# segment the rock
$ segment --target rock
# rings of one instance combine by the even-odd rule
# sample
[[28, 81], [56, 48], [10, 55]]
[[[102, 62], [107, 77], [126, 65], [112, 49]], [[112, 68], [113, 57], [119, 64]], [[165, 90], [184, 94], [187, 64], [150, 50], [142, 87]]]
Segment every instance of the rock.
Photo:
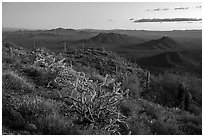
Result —
[[26, 124], [24, 128], [26, 130], [31, 131], [29, 132], [36, 131], [37, 130], [37, 126], [35, 124], [29, 123], [30, 124]]

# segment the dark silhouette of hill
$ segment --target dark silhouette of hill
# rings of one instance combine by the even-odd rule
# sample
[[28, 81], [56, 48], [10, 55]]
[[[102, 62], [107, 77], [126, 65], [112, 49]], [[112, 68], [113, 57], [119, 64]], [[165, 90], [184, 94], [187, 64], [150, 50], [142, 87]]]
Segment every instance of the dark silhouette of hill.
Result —
[[[112, 46], [112, 49], [119, 49], [119, 44], [122, 45], [127, 43], [133, 46], [130, 47], [126, 45], [127, 49], [122, 49], [122, 51], [130, 49], [130, 50], [138, 49], [134, 47], [139, 43], [143, 43], [146, 41], [159, 38], [166, 35], [174, 40], [178, 43], [183, 43], [184, 47], [195, 48], [201, 49], [202, 45], [202, 31], [149, 31], [127, 30], [85, 30], [81, 29], [81, 30], [70, 29], [60, 28], [45, 30], [36, 30], [18, 29], [14, 31], [3, 31], [2, 36], [2, 41], [11, 41], [26, 48], [29, 48], [33, 46], [34, 41], [37, 47], [45, 47], [56, 50], [57, 49], [63, 49], [64, 45], [64, 41], [67, 41], [67, 46], [70, 42], [84, 40], [85, 46], [91, 47], [95, 46], [102, 47], [108, 47]], [[75, 43], [70, 43], [75, 47]], [[113, 38], [117, 35], [117, 38]], [[79, 42], [78, 44], [83, 44]], [[117, 48], [114, 46], [117, 45]]]
[[28, 48], [32, 48], [33, 46], [34, 41], [36, 46], [37, 47], [46, 47], [52, 49], [63, 49], [64, 45], [63, 44], [64, 41], [77, 41], [83, 39], [87, 39], [92, 37], [96, 35], [95, 33], [83, 33], [83, 32], [71, 29], [68, 29], [58, 28], [56, 29], [46, 30], [28, 31], [22, 31], [8, 32], [4, 32], [2, 37], [3, 41], [11, 41], [17, 44], [17, 45], [21, 45], [23, 47]]
[[126, 34], [109, 33], [99, 33], [99, 34], [87, 40], [80, 40], [83, 42], [94, 42], [106, 44], [122, 45], [126, 45], [137, 44], [145, 41], [145, 40], [141, 38], [137, 38], [132, 36], [124, 35]]
[[21, 31], [19, 30], [23, 31], [21, 30], [28, 30], [26, 31], [33, 30], [35, 29], [21, 28], [8, 27], [2, 27], [2, 32], [8, 32]]
[[186, 53], [184, 54], [181, 52], [167, 52], [156, 55], [147, 57], [140, 58], [137, 62], [140, 66], [147, 67], [147, 68], [150, 67], [163, 68], [168, 70], [173, 69], [180, 70], [184, 70], [188, 72], [198, 73], [202, 72], [200, 70], [202, 67], [201, 63], [199, 61], [195, 61], [192, 57], [188, 56], [185, 55], [187, 55]]
[[47, 32], [45, 31], [50, 32], [61, 33], [72, 32], [76, 32], [77, 30], [72, 29], [68, 29], [60, 28], [59, 26], [59, 28], [47, 30], [44, 31]]
[[172, 51], [182, 50], [186, 49], [183, 45], [169, 37], [163, 36], [162, 38], [154, 40], [152, 40], [142, 43], [134, 45], [131, 45], [129, 48], [140, 50], [164, 50], [169, 51], [170, 49], [170, 51], [174, 50]]

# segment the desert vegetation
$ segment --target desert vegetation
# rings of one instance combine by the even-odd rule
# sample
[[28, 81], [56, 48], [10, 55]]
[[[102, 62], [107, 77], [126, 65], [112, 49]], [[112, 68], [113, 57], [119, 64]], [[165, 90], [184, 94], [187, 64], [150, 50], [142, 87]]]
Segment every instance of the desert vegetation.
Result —
[[[170, 73], [158, 75], [151, 74], [148, 80], [147, 78], [148, 70], [143, 69], [135, 63], [131, 63], [124, 58], [120, 57], [111, 51], [107, 51], [102, 48], [68, 49], [66, 52], [54, 52], [45, 48], [29, 50], [23, 48], [10, 42], [5, 42], [2, 48], [2, 120], [2, 134], [35, 135], [117, 135], [169, 135], [176, 134], [189, 135], [202, 134], [202, 89], [201, 79], [195, 76]], [[179, 109], [176, 96], [177, 88], [179, 82], [183, 82], [192, 95], [192, 103], [189, 111]]]

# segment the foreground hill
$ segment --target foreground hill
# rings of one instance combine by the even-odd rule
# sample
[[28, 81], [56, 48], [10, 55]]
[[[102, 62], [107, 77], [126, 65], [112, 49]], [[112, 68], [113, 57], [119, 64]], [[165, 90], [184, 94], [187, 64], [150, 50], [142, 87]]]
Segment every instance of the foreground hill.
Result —
[[136, 50], [158, 50], [173, 51], [177, 51], [186, 49], [185, 46], [184, 46], [181, 44], [172, 39], [172, 38], [164, 36], [165, 37], [159, 38], [161, 39], [152, 40], [142, 43], [134, 45], [129, 46], [128, 48], [130, 48]]
[[[129, 63], [124, 59], [117, 56], [116, 54], [99, 49], [70, 50], [66, 53], [55, 53], [45, 49], [35, 49], [34, 51], [26, 50], [12, 43], [3, 43], [2, 72], [2, 134], [10, 134], [57, 135], [115, 135], [136, 135], [149, 134], [153, 135], [157, 134], [161, 135], [184, 134], [202, 134], [202, 100], [200, 84], [201, 79], [178, 75], [174, 75], [155, 77], [151, 75], [151, 78], [149, 91], [143, 86], [146, 85], [146, 74], [147, 70], [143, 70], [136, 64]], [[194, 102], [189, 110], [180, 110], [175, 102], [177, 84], [185, 79], [186, 84], [190, 90]]]

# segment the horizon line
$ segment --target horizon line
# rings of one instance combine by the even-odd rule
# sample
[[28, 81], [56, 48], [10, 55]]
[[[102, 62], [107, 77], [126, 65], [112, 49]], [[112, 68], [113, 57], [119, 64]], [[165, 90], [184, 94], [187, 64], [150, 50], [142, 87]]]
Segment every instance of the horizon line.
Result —
[[80, 29], [72, 28], [59, 27], [51, 28], [43, 29], [31, 28], [15, 27], [3, 27], [2, 25], [2, 32], [4, 28], [5, 29], [17, 29], [12, 31], [27, 31], [25, 30], [30, 31], [28, 30], [33, 31], [37, 31], [41, 30], [45, 31], [48, 30], [61, 29], [70, 30], [68, 29], [73, 30], [102, 30], [106, 31], [117, 30], [122, 30], [126, 31], [124, 30], [128, 31], [126, 30], [131, 31], [194, 31], [192, 30], [197, 31], [202, 31], [202, 27], [201, 29], [183, 29], [167, 30], [162, 30], [146, 29], [123, 29], [119, 28], [107, 29], [91, 28], [78, 28]]

